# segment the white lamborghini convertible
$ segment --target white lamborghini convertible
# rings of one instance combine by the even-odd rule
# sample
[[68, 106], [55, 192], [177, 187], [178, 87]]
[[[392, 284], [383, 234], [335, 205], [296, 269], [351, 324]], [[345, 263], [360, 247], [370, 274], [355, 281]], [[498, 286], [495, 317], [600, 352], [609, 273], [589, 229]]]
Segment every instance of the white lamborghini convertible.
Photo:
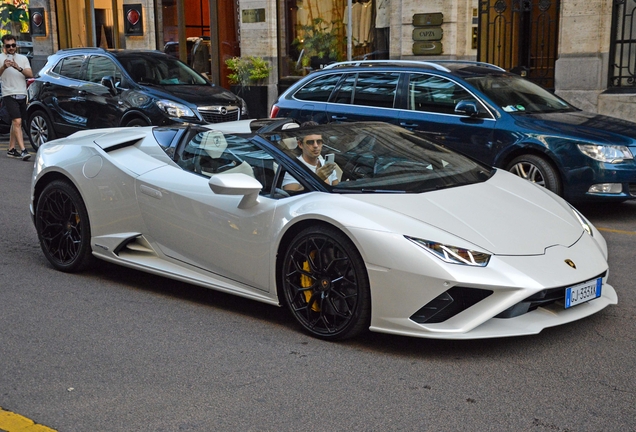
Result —
[[[31, 212], [44, 255], [57, 270], [72, 272], [87, 268], [94, 258], [287, 308], [306, 332], [324, 339], [344, 339], [368, 330], [419, 337], [454, 339], [488, 338], [534, 334], [545, 328], [579, 320], [618, 302], [615, 290], [608, 284], [607, 245], [600, 233], [573, 207], [547, 190], [502, 170], [492, 169], [429, 142], [412, 132], [383, 123], [356, 123], [302, 127], [287, 119], [231, 122], [219, 125], [105, 129], [86, 131], [42, 145], [37, 155], [32, 182]], [[333, 170], [338, 180], [327, 183], [299, 160], [298, 137], [322, 135], [321, 164], [335, 163]], [[283, 186], [291, 181], [299, 187], [292, 191]]]

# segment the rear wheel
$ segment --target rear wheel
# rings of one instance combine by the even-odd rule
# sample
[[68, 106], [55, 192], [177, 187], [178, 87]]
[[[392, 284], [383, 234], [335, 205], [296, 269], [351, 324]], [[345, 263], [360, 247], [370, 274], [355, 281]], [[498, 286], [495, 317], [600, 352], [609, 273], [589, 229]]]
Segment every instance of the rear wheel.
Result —
[[558, 173], [550, 163], [541, 157], [536, 155], [527, 154], [517, 157], [508, 165], [507, 170], [516, 175], [548, 189], [556, 194], [561, 195], [561, 182]]
[[66, 181], [56, 180], [45, 187], [38, 199], [35, 214], [36, 229], [42, 251], [51, 264], [58, 270], [66, 272], [77, 272], [86, 268], [92, 260], [90, 242], [91, 236], [88, 215], [84, 202], [75, 188]]
[[56, 138], [51, 122], [47, 114], [41, 110], [36, 110], [29, 116], [28, 123], [26, 130], [32, 147], [34, 151], [37, 151], [41, 145]]
[[282, 273], [282, 288], [284, 300], [292, 314], [305, 330], [312, 335], [323, 339], [336, 340], [354, 337], [369, 328], [371, 311], [369, 282], [364, 262], [352, 242], [343, 234], [334, 228], [321, 226], [308, 228], [297, 234], [285, 252]]

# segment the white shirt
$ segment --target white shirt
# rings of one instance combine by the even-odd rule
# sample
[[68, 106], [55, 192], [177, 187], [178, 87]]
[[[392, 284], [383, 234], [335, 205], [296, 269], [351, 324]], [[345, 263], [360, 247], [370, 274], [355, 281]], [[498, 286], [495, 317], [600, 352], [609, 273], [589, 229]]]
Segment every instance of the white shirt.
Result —
[[[2, 96], [17, 95], [27, 95], [26, 78], [18, 69], [11, 67], [6, 69], [5, 69], [0, 78], [2, 79]], [[27, 69], [31, 68], [28, 58], [24, 55], [19, 54], [15, 54], [13, 59], [19, 68]], [[5, 60], [9, 57], [4, 53], [0, 53], [0, 65], [3, 65]]]
[[[283, 187], [289, 184], [298, 184], [298, 181], [288, 173], [286, 172], [282, 183], [282, 187]], [[301, 154], [297, 159], [299, 160], [306, 166], [315, 173], [319, 165], [312, 165], [305, 161]], [[338, 180], [337, 173], [335, 169], [328, 178], [327, 182], [330, 186], [333, 182]], [[318, 156], [320, 166], [323, 166], [325, 164], [325, 160], [322, 156]]]

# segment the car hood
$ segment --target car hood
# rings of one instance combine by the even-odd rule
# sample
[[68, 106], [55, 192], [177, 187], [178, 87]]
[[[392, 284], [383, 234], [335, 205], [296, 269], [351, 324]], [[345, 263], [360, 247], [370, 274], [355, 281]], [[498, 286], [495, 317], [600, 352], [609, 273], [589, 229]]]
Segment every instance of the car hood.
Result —
[[239, 97], [229, 91], [219, 86], [205, 85], [167, 85], [163, 86], [159, 85], [148, 86], [140, 85], [150, 94], [159, 99], [165, 98], [172, 99], [177, 98], [184, 102], [188, 102], [197, 106], [213, 105], [216, 104], [241, 106]]
[[575, 111], [571, 112], [532, 114], [515, 114], [518, 123], [522, 125], [528, 122], [532, 122], [533, 126], [539, 124], [545, 129], [560, 135], [566, 134], [572, 137], [588, 141], [592, 140], [597, 142], [628, 145], [632, 145], [636, 144], [636, 123], [625, 120], [584, 111]]
[[[558, 245], [568, 247], [574, 244], [584, 232], [582, 227], [567, 204], [555, 195], [529, 182], [499, 169], [492, 178], [486, 182], [415, 195], [411, 194], [390, 195], [378, 194], [350, 195], [350, 198], [378, 206], [447, 232], [497, 255], [542, 255], [547, 248]], [[394, 230], [413, 237], [428, 235], [426, 229], [418, 230], [411, 224], [398, 217], [393, 219], [399, 228]], [[434, 238], [424, 238], [425, 240], [438, 241]]]

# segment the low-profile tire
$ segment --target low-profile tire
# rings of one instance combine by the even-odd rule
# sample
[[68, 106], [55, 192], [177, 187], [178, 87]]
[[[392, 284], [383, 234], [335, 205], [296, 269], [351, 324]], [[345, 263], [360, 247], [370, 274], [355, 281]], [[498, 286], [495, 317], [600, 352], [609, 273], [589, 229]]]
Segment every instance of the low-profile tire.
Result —
[[284, 301], [293, 316], [307, 332], [313, 336], [327, 340], [340, 340], [353, 337], [368, 329], [370, 324], [371, 306], [369, 282], [364, 261], [351, 241], [341, 232], [332, 227], [318, 226], [307, 228], [297, 234], [289, 245], [283, 256], [281, 279]]
[[85, 204], [76, 189], [66, 181], [56, 180], [46, 186], [38, 198], [35, 213], [35, 224], [41, 248], [45, 256], [55, 269], [65, 272], [78, 272], [87, 268], [93, 259], [90, 243], [91, 235], [88, 215]]
[[507, 170], [516, 175], [546, 188], [559, 195], [562, 195], [562, 189], [559, 174], [551, 164], [543, 158], [539, 156], [530, 154], [526, 154], [516, 158], [507, 166]]
[[126, 127], [142, 127], [149, 126], [149, 123], [144, 120], [140, 118], [134, 118], [127, 123], [126, 122]]
[[28, 125], [26, 129], [30, 143], [34, 151], [38, 151], [39, 147], [45, 143], [56, 138], [56, 135], [51, 122], [47, 114], [41, 110], [37, 110], [32, 112], [28, 120]]

